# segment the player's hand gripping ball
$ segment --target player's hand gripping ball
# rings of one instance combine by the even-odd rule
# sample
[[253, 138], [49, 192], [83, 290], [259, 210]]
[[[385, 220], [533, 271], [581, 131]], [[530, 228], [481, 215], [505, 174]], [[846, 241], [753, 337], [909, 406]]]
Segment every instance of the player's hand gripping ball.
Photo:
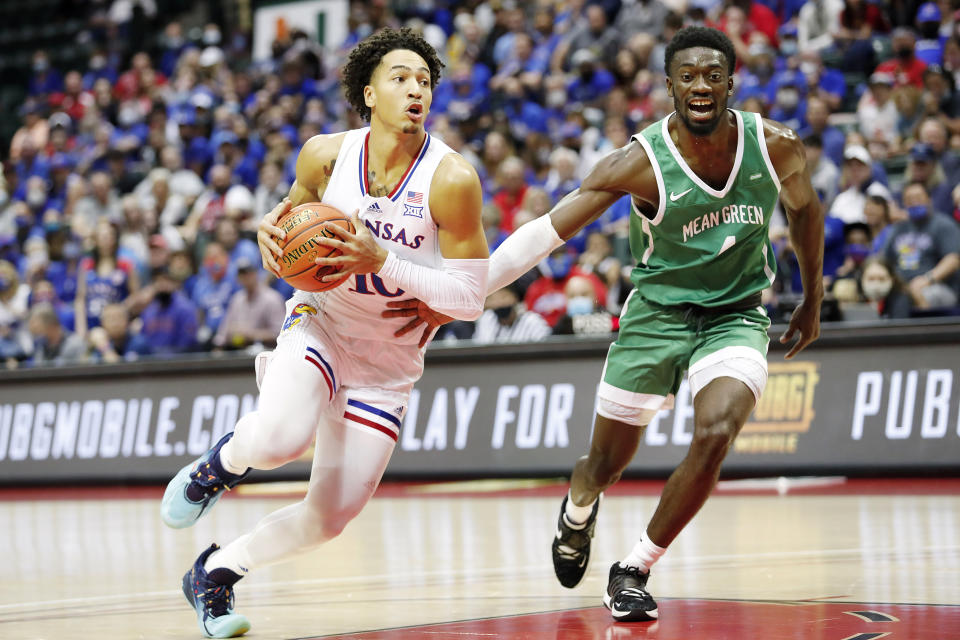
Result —
[[332, 257], [342, 254], [338, 249], [331, 249], [320, 244], [315, 239], [320, 236], [341, 238], [336, 230], [344, 229], [352, 233], [356, 230], [347, 215], [332, 206], [320, 203], [306, 203], [291, 209], [279, 219], [276, 226], [284, 230], [287, 236], [280, 243], [281, 253], [278, 260], [281, 278], [296, 289], [314, 292], [329, 290], [339, 286], [349, 275], [327, 282], [321, 282], [320, 278], [339, 272], [338, 267], [315, 265], [314, 260], [319, 257]]

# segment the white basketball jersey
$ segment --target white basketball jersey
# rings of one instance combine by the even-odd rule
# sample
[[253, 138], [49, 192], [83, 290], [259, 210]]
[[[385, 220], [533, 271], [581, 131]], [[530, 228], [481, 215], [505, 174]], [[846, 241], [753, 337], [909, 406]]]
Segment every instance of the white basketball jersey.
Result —
[[[369, 195], [367, 181], [367, 158], [369, 127], [346, 132], [322, 201], [348, 214], [359, 208], [359, 218], [375, 237], [378, 244], [405, 260], [438, 269], [443, 258], [439, 248], [437, 229], [429, 208], [430, 187], [436, 168], [445, 155], [455, 152], [441, 141], [427, 134], [421, 149], [391, 194], [382, 198]], [[409, 297], [402, 289], [392, 288], [374, 274], [351, 275], [343, 284], [330, 291], [313, 294], [325, 326], [335, 334], [400, 344], [417, 344], [422, 331], [415, 330], [398, 339], [393, 333], [408, 322], [408, 318], [386, 319], [381, 316], [388, 301]]]

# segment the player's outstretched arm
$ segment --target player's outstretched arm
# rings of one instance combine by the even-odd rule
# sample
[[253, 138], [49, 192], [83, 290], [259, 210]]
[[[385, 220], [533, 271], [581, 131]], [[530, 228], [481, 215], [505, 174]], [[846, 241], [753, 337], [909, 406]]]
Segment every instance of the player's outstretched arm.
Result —
[[[501, 244], [491, 257], [487, 293], [495, 291], [510, 283], [537, 264], [553, 250], [603, 213], [625, 193], [630, 193], [638, 201], [656, 211], [659, 197], [654, 172], [643, 148], [639, 143], [631, 142], [601, 159], [584, 180], [580, 187], [566, 196], [546, 215], [519, 228]], [[426, 322], [425, 335], [451, 318], [436, 313], [420, 300], [406, 299], [388, 302], [389, 309], [382, 314], [386, 317], [410, 317], [410, 322], [395, 333], [398, 337]]]
[[792, 130], [776, 122], [764, 120], [764, 133], [772, 162], [781, 182], [780, 199], [788, 218], [790, 238], [800, 267], [804, 296], [791, 317], [788, 328], [779, 340], [784, 344], [797, 335], [797, 340], [785, 357], [790, 359], [819, 337], [820, 329], [820, 308], [823, 297], [824, 210], [818, 196], [812, 185], [803, 144]]
[[279, 241], [285, 237], [285, 232], [275, 224], [290, 208], [306, 203], [320, 201], [331, 176], [344, 134], [314, 136], [305, 143], [298, 156], [296, 166], [296, 178], [287, 196], [263, 217], [258, 226], [257, 239], [264, 268], [279, 276], [278, 258], [281, 252]]

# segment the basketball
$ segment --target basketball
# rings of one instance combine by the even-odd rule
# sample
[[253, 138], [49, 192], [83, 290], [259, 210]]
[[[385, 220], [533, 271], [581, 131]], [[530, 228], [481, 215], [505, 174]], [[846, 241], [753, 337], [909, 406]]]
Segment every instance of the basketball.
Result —
[[321, 282], [320, 278], [338, 271], [336, 267], [315, 265], [315, 258], [341, 255], [339, 250], [320, 245], [316, 240], [319, 236], [338, 237], [337, 228], [354, 232], [354, 227], [347, 215], [332, 206], [320, 203], [305, 203], [291, 209], [278, 220], [277, 226], [285, 231], [287, 237], [280, 242], [281, 252], [278, 261], [280, 268], [280, 276], [289, 284], [299, 290], [315, 292], [330, 290], [341, 284], [348, 276], [327, 282]]

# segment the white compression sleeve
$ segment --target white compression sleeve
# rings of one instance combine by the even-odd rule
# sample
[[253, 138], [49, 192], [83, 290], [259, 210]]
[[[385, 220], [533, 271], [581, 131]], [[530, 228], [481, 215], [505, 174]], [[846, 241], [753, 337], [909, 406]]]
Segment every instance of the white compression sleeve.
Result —
[[474, 320], [482, 314], [486, 293], [486, 283], [488, 275], [488, 259], [444, 259], [440, 269], [424, 266], [400, 258], [391, 252], [377, 274], [388, 284], [404, 289], [408, 294], [419, 299], [434, 310], [459, 320]]
[[549, 215], [544, 215], [517, 228], [491, 255], [487, 285], [488, 295], [511, 283], [536, 265], [564, 242], [557, 233], [551, 222]]

